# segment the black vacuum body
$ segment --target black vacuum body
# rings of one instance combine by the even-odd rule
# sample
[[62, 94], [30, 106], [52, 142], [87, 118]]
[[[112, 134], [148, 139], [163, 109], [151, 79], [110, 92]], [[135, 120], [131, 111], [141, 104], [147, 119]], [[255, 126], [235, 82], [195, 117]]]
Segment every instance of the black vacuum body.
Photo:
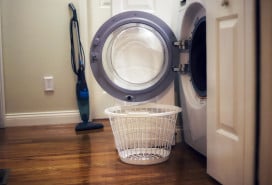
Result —
[[80, 115], [82, 122], [78, 123], [75, 128], [76, 131], [83, 131], [104, 128], [103, 124], [99, 123], [90, 122], [89, 119], [90, 106], [89, 105], [89, 93], [88, 88], [85, 77], [85, 57], [83, 48], [81, 42], [80, 38], [79, 25], [77, 17], [76, 9], [72, 3], [70, 3], [69, 6], [73, 14], [73, 17], [71, 18], [70, 25], [70, 31], [71, 53], [71, 63], [73, 71], [76, 75], [77, 76], [76, 91], [77, 102]]

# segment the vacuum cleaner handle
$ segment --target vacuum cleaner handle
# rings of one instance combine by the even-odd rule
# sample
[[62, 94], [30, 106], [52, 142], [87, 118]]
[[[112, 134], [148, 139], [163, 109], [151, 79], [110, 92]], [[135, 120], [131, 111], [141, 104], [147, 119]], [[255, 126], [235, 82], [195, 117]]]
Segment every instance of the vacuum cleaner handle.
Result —
[[[70, 32], [71, 50], [71, 60], [72, 68], [75, 74], [79, 76], [81, 74], [79, 73], [84, 73], [85, 69], [85, 56], [82, 44], [81, 43], [80, 38], [79, 25], [77, 17], [77, 13], [75, 7], [72, 3], [68, 3], [70, 4], [68, 5], [71, 10], [73, 14], [73, 17], [71, 18], [70, 25]], [[78, 51], [74, 50], [76, 49], [74, 45], [75, 44], [77, 44], [77, 47]], [[76, 51], [78, 58], [76, 62]], [[76, 37], [74, 40], [74, 36]], [[78, 64], [78, 65], [76, 64], [77, 62]], [[78, 70], [77, 68], [78, 66]], [[77, 43], [74, 43], [75, 42]]]
[[69, 7], [73, 13], [73, 19], [76, 20], [77, 20], [77, 15], [76, 10], [73, 4], [71, 3], [69, 3], [68, 7], [69, 5]]

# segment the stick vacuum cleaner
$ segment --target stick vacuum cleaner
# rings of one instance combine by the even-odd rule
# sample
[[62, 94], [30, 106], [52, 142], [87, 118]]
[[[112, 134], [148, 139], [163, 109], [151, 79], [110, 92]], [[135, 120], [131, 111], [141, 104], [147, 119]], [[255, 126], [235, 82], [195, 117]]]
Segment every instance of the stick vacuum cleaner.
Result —
[[104, 127], [103, 124], [99, 123], [90, 122], [89, 119], [89, 94], [87, 85], [85, 77], [85, 57], [83, 48], [80, 39], [79, 24], [78, 22], [76, 9], [72, 3], [70, 3], [69, 6], [73, 14], [73, 17], [71, 18], [70, 25], [70, 30], [71, 52], [71, 61], [73, 72], [77, 75], [76, 94], [79, 111], [82, 122], [78, 123], [75, 128], [75, 131], [83, 131], [88, 130], [99, 129]]

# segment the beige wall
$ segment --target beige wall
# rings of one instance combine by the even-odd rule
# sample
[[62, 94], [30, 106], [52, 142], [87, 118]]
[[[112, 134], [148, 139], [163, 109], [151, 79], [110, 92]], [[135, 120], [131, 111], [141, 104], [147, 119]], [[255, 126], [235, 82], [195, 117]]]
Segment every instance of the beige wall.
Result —
[[[1, 4], [3, 60], [4, 66], [5, 98], [6, 114], [11, 115], [13, 119], [17, 115], [23, 113], [48, 112], [77, 110], [75, 95], [75, 85], [76, 79], [71, 69], [70, 60], [69, 22], [71, 17], [68, 7], [68, 3], [73, 2], [77, 8], [80, 25], [81, 39], [84, 47], [86, 59], [86, 76], [91, 98], [91, 118], [105, 118], [104, 109], [115, 104], [123, 104], [106, 93], [101, 88], [94, 79], [92, 75], [89, 63], [89, 49], [92, 38], [97, 30], [107, 19], [111, 17], [111, 0], [12, 0], [0, 0]], [[55, 91], [52, 93], [45, 93], [43, 85], [43, 77], [51, 74], [54, 78]], [[163, 103], [173, 103], [173, 85], [167, 91], [163, 93], [164, 98], [158, 98], [158, 102]]]
[[[111, 11], [110, 0], [82, 0], [80, 1], [74, 0], [0, 0], [1, 5], [3, 61], [4, 68], [5, 96], [6, 114], [41, 112], [47, 112], [77, 110], [77, 106], [75, 98], [75, 85], [76, 79], [71, 69], [70, 60], [70, 50], [69, 23], [71, 16], [68, 7], [68, 3], [73, 2], [77, 9], [80, 25], [81, 39], [84, 47], [86, 58], [86, 71], [87, 81], [91, 95], [91, 118], [104, 118], [104, 108], [112, 105], [115, 100], [105, 93], [103, 91], [92, 77], [91, 70], [89, 66], [89, 48], [92, 37], [103, 22], [107, 20], [111, 15]], [[53, 75], [54, 79], [54, 83], [55, 91], [51, 93], [44, 92], [43, 81], [43, 76]]]
[[[5, 97], [6, 113], [38, 112], [64, 110], [73, 110], [77, 109], [75, 99], [75, 77], [72, 72], [70, 62], [70, 51], [69, 28], [70, 15], [68, 7], [68, 2], [73, 2], [78, 7], [78, 1], [72, 0], [63, 0], [59, 1], [53, 0], [2, 0], [1, 4], [2, 14], [2, 37], [3, 57], [4, 69]], [[43, 87], [43, 77], [51, 74], [54, 78], [55, 91], [52, 93], [45, 93]]]

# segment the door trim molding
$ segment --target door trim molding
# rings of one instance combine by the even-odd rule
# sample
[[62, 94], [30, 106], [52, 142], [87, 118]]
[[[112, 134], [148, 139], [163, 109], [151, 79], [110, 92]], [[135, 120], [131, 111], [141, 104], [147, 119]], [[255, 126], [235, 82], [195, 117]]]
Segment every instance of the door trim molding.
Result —
[[0, 11], [0, 128], [5, 127], [5, 104], [4, 87], [4, 78], [3, 71], [4, 73], [3, 66], [3, 61], [2, 44], [2, 30], [1, 32], [2, 28], [1, 19], [2, 19], [1, 8]]

